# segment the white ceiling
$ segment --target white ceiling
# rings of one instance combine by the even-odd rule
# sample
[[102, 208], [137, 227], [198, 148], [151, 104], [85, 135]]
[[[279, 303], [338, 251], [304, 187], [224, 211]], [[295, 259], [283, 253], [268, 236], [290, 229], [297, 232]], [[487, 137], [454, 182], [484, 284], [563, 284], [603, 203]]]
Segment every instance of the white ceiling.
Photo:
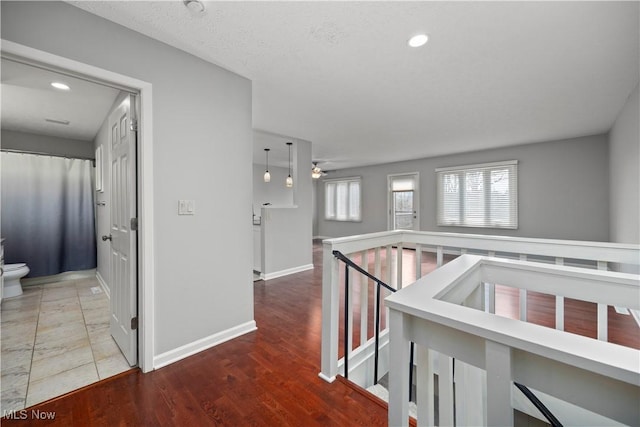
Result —
[[[2, 129], [88, 141], [92, 141], [107, 115], [119, 92], [115, 89], [9, 60], [3, 58], [1, 62], [1, 123]], [[66, 83], [71, 89], [66, 92], [51, 87], [53, 81]], [[46, 119], [69, 121], [68, 125], [47, 122]]]
[[[283, 2], [206, 2], [206, 13], [195, 16], [178, 0], [159, 2], [115, 1], [80, 1], [71, 4], [165, 42], [253, 80], [253, 127], [257, 129], [312, 141], [314, 159], [321, 160], [325, 169], [365, 165], [607, 132], [639, 78], [639, 2]], [[426, 47], [411, 49], [406, 43], [409, 37], [422, 31], [431, 37]], [[262, 147], [256, 144], [256, 158], [263, 158]]]

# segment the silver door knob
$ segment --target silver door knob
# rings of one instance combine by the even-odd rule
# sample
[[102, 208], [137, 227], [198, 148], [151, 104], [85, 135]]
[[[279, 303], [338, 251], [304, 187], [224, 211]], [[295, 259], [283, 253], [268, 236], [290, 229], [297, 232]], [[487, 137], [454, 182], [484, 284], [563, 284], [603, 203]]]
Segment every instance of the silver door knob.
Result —
[[110, 233], [107, 237], [107, 235], [103, 235], [102, 238], [103, 241], [107, 241], [108, 240], [112, 241], [112, 236]]

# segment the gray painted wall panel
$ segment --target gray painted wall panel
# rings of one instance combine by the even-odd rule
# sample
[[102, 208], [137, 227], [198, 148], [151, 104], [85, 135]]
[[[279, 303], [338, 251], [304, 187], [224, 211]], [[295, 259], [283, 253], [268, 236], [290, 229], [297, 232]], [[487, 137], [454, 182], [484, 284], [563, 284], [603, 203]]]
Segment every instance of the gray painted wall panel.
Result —
[[[331, 173], [327, 178], [362, 176], [363, 206], [363, 221], [359, 223], [324, 221], [324, 185], [318, 184], [318, 235], [336, 237], [387, 230], [387, 174], [420, 172], [421, 230], [432, 231], [505, 235], [527, 237], [604, 241], [608, 241], [609, 214], [608, 209], [608, 147], [606, 134], [572, 139], [539, 143], [373, 166], [341, 170]], [[519, 160], [519, 229], [507, 230], [436, 226], [436, 168], [491, 162], [505, 160]]]
[[[153, 85], [153, 141], [155, 240], [155, 355], [163, 353], [253, 320], [252, 253], [252, 228], [249, 215], [252, 201], [251, 81], [145, 36], [61, 2], [8, 2], [2, 1], [2, 38], [149, 82]], [[178, 199], [195, 199], [196, 212], [194, 216], [177, 216]]]
[[14, 131], [3, 129], [1, 132], [1, 148], [23, 151], [29, 151], [69, 157], [88, 158], [93, 159], [95, 154], [93, 145], [91, 141], [85, 141], [21, 132]]
[[636, 86], [623, 109], [618, 116], [609, 136], [610, 152], [610, 202], [611, 206], [610, 231], [612, 241], [622, 243], [640, 243], [640, 110], [639, 87]]

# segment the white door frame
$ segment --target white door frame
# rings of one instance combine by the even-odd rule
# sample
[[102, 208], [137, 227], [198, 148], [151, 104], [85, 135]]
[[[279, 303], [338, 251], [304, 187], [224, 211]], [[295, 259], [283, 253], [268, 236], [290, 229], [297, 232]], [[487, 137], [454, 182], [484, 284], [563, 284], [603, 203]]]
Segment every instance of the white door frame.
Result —
[[137, 201], [139, 209], [138, 215], [140, 226], [138, 233], [138, 341], [139, 356], [138, 363], [142, 372], [148, 372], [154, 369], [153, 363], [154, 341], [154, 246], [153, 231], [154, 227], [153, 204], [153, 150], [152, 101], [152, 85], [147, 82], [53, 54], [9, 41], [0, 39], [2, 53], [13, 55], [37, 63], [62, 69], [101, 81], [134, 89], [140, 92], [138, 97], [140, 109], [138, 146], [137, 148], [138, 176]]
[[420, 176], [419, 172], [405, 172], [407, 173], [387, 174], [387, 214], [388, 230], [393, 230], [394, 228], [392, 211], [393, 207], [391, 184], [393, 178], [408, 176], [414, 176], [415, 181], [414, 200], [413, 200], [416, 217], [415, 225], [417, 226], [417, 230], [420, 230]]

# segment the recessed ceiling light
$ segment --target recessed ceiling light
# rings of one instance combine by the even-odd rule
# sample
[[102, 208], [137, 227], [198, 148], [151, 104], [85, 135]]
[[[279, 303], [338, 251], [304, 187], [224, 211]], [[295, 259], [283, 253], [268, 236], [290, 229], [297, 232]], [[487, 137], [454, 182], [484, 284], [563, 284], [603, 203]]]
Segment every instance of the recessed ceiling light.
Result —
[[429, 37], [425, 34], [419, 34], [414, 36], [409, 39], [408, 44], [411, 47], [418, 47], [422, 46], [427, 43]]
[[51, 85], [53, 87], [60, 90], [64, 90], [66, 91], [70, 90], [70, 88], [67, 84], [59, 82], [52, 82]]
[[205, 10], [205, 5], [199, 0], [183, 0], [184, 5], [193, 13], [198, 14], [203, 13]]

